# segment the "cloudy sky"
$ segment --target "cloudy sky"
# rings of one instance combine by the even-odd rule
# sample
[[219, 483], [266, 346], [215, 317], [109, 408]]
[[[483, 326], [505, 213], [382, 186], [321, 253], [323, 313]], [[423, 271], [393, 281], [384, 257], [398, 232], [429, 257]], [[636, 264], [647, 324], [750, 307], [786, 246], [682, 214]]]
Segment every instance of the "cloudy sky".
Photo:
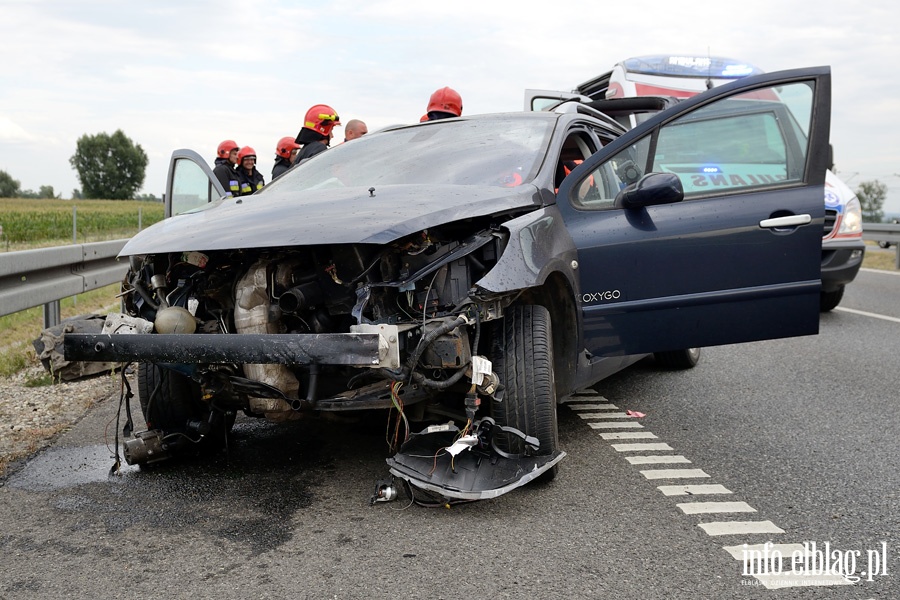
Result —
[[900, 80], [894, 67], [900, 52], [900, 7], [886, 0], [848, 1], [755, 0], [747, 3], [712, 1], [632, 0], [626, 3], [572, 0], [563, 3], [494, 1], [415, 2], [403, 0], [337, 1], [220, 0], [133, 2], [98, 0], [0, 0], [0, 38], [5, 55], [0, 83], [0, 168], [19, 180], [24, 190], [51, 185], [66, 198], [81, 185], [68, 161], [80, 135], [121, 130], [146, 151], [150, 159], [142, 192], [162, 195], [171, 150], [190, 147], [212, 160], [218, 142], [229, 137], [258, 150], [260, 170], [269, 178], [277, 139], [297, 133], [306, 109], [316, 103], [331, 104], [343, 120], [362, 118], [372, 130], [391, 124], [418, 122], [432, 90], [449, 85], [462, 93], [465, 114], [522, 109], [524, 88], [570, 89], [628, 57], [650, 54], [719, 55], [745, 60], [767, 71], [830, 64], [833, 71], [832, 139], [838, 173], [854, 190], [861, 181], [877, 179], [888, 185], [887, 211], [900, 212]]

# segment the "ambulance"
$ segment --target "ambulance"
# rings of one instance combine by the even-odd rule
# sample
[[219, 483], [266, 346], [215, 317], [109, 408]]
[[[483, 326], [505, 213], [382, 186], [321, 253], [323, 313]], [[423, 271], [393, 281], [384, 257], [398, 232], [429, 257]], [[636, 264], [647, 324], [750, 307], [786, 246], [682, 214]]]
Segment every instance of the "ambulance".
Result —
[[[628, 129], [681, 100], [743, 77], [764, 73], [761, 69], [749, 63], [724, 57], [680, 55], [652, 55], [629, 58], [616, 64], [612, 69], [577, 86], [570, 92], [530, 89], [525, 91], [525, 110], [595, 110], [603, 113]], [[822, 249], [820, 310], [824, 313], [833, 309], [841, 302], [845, 286], [854, 279], [862, 263], [865, 247], [862, 237], [862, 217], [860, 204], [854, 192], [834, 174], [833, 166], [827, 171], [824, 198], [826, 212]], [[733, 164], [728, 174], [718, 165], [692, 165], [698, 168], [686, 185], [703, 186], [744, 185], [779, 177], [777, 172], [736, 172]], [[671, 169], [684, 169], [686, 165], [671, 165]], [[789, 106], [790, 99], [781, 97]]]

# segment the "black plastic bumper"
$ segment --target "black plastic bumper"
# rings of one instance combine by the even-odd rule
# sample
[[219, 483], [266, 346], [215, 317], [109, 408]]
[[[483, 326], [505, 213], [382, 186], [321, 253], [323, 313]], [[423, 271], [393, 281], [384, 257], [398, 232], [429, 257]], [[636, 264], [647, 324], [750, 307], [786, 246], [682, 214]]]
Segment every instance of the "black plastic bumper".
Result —
[[856, 242], [838, 243], [823, 245], [821, 269], [822, 291], [832, 291], [853, 281], [861, 266], [865, 251], [865, 244], [861, 241]]

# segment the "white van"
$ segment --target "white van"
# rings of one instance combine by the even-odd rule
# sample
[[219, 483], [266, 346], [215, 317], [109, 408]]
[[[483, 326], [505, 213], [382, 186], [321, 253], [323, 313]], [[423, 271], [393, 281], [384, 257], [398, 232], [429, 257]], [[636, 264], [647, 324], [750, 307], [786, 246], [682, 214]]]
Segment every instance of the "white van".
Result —
[[[564, 103], [573, 102], [605, 113], [627, 128], [631, 128], [667, 106], [712, 88], [746, 76], [764, 73], [758, 67], [745, 62], [723, 57], [675, 55], [653, 55], [629, 58], [616, 64], [613, 69], [577, 86], [570, 92], [530, 89], [525, 91], [525, 110], [565, 110]], [[833, 310], [840, 302], [846, 285], [854, 279], [862, 263], [865, 247], [862, 237], [862, 218], [860, 204], [854, 192], [830, 170], [826, 172], [825, 198], [826, 215], [822, 251], [822, 283], [820, 307], [823, 312]], [[710, 173], [708, 183], [714, 183], [715, 174]]]

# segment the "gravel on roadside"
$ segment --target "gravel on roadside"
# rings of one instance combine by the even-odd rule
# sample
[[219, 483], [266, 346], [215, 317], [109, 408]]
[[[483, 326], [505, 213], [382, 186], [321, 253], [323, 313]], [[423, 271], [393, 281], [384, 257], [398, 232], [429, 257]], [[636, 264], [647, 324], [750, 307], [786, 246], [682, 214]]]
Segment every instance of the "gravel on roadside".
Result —
[[103, 374], [69, 382], [64, 382], [36, 387], [28, 387], [25, 383], [35, 380], [46, 373], [40, 364], [22, 370], [11, 377], [0, 377], [0, 477], [4, 474], [8, 464], [14, 460], [28, 456], [48, 445], [54, 437], [78, 421], [95, 404], [113, 398], [118, 400], [121, 383], [119, 375]]

